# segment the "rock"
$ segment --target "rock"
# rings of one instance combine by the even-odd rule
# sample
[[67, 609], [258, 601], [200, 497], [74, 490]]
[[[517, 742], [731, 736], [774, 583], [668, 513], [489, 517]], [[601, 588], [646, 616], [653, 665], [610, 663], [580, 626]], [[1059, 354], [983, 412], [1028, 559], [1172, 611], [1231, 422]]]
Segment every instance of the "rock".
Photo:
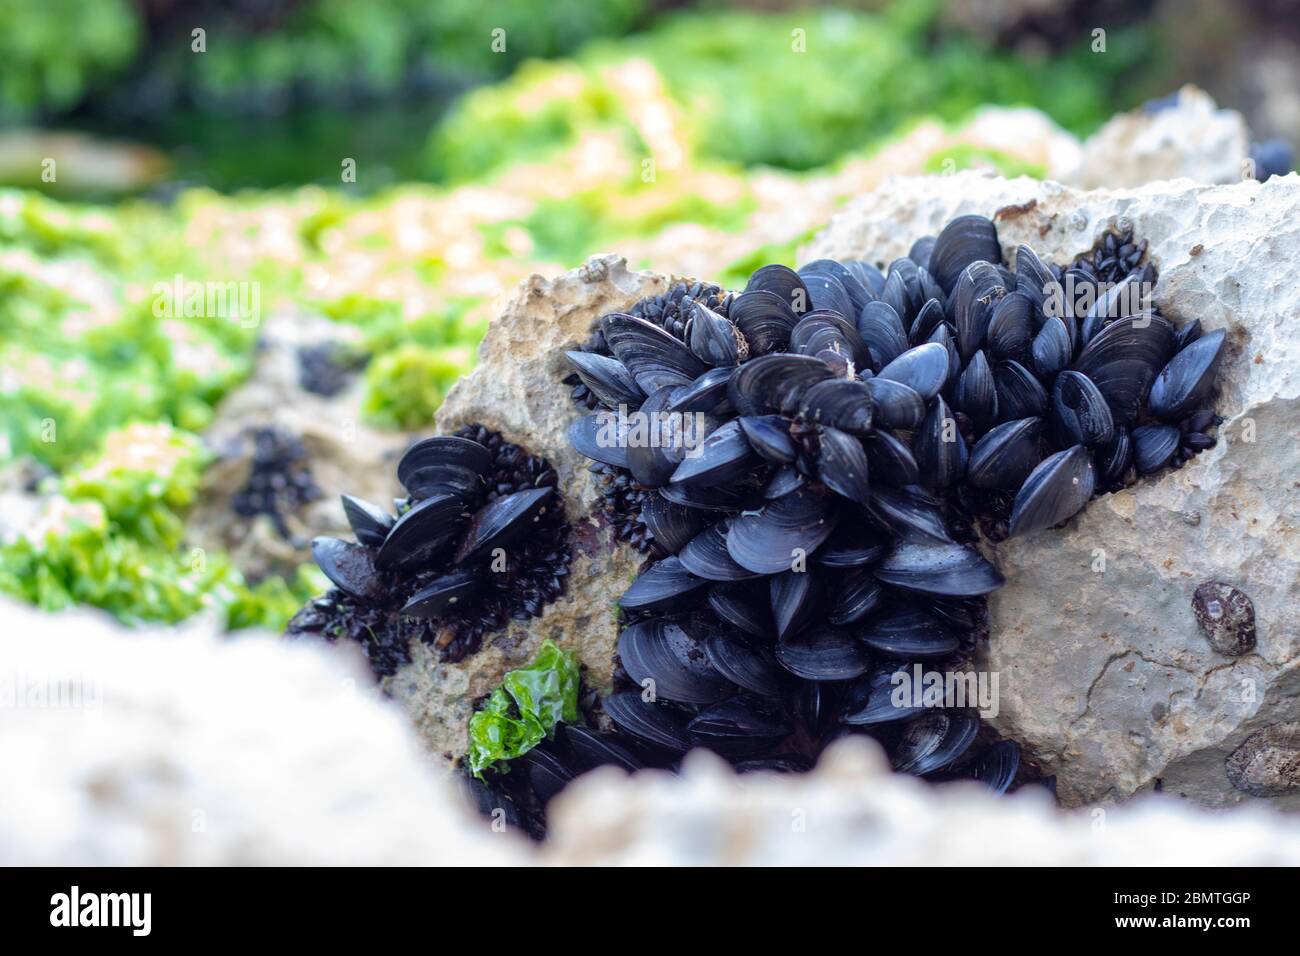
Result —
[[720, 759], [700, 750], [686, 757], [682, 776], [647, 771], [630, 778], [615, 768], [602, 768], [568, 787], [550, 804], [551, 828], [542, 858], [551, 865], [778, 865], [801, 866], [916, 865], [1148, 865], [1279, 864], [1300, 861], [1300, 833], [1281, 815], [1259, 806], [1212, 814], [1166, 797], [1146, 796], [1120, 808], [1064, 813], [1054, 808], [1046, 791], [1035, 787], [998, 799], [975, 785], [929, 786], [907, 776], [890, 773], [880, 750], [869, 740], [845, 740], [830, 749], [814, 772], [804, 775], [754, 774], [735, 776]]
[[528, 663], [545, 637], [578, 654], [588, 686], [604, 690], [610, 686], [617, 629], [613, 606], [643, 560], [631, 547], [616, 546], [609, 528], [591, 515], [599, 496], [584, 459], [569, 447], [566, 430], [577, 414], [561, 381], [570, 371], [563, 353], [588, 339], [593, 323], [605, 313], [627, 308], [639, 299], [668, 289], [668, 277], [628, 270], [625, 259], [610, 255], [591, 258], [584, 266], [549, 280], [536, 275], [525, 281], [481, 343], [477, 368], [452, 389], [437, 416], [438, 433], [447, 434], [464, 424], [481, 423], [548, 459], [556, 470], [572, 532], [573, 560], [565, 594], [528, 622], [512, 622], [505, 632], [486, 638], [482, 650], [459, 663], [439, 663], [427, 645], [412, 645], [412, 663], [384, 682], [387, 689], [407, 709], [429, 748], [451, 760], [466, 750], [466, 726], [477, 701], [499, 684], [506, 671]]
[[284, 641], [266, 633], [224, 638], [214, 620], [196, 620], [184, 629], [125, 630], [98, 612], [80, 611], [49, 615], [0, 599], [0, 714], [0, 749], [5, 755], [5, 785], [0, 788], [0, 865], [403, 865], [458, 862], [488, 865], [520, 859], [523, 841], [479, 828], [446, 779], [433, 770], [401, 711], [378, 696], [356, 649]]
[[1300, 723], [1276, 724], [1252, 735], [1227, 759], [1227, 773], [1233, 785], [1244, 792], [1257, 795], [1282, 795], [1300, 790]]
[[[410, 436], [376, 430], [362, 423], [360, 376], [343, 377], [343, 388], [334, 395], [323, 395], [304, 389], [301, 350], [332, 344], [344, 351], [359, 345], [359, 330], [318, 317], [284, 313], [269, 318], [259, 341], [256, 368], [248, 381], [224, 399], [217, 411], [216, 422], [203, 436], [218, 458], [205, 472], [198, 502], [187, 523], [187, 536], [194, 546], [226, 550], [246, 577], [254, 583], [272, 574], [288, 575], [310, 558], [309, 544], [314, 535], [351, 536], [339, 497], [340, 490], [385, 505], [401, 490], [394, 476], [395, 462]], [[288, 535], [283, 535], [268, 516], [246, 518], [233, 511], [232, 500], [249, 481], [257, 431], [273, 429], [288, 439], [302, 442], [305, 464], [321, 496], [283, 515]]]
[[1155, 108], [1147, 107], [1116, 115], [1084, 142], [1080, 166], [1069, 174], [1066, 181], [1083, 188], [1112, 187], [1137, 187], [1152, 181], [1185, 177], [1202, 183], [1227, 184], [1249, 177], [1250, 135], [1243, 117], [1235, 111], [1219, 109], [1209, 95], [1189, 84]]
[[[1216, 807], [1248, 798], [1229, 779], [1225, 761], [1252, 733], [1300, 719], [1300, 514], [1296, 505], [1300, 471], [1300, 347], [1294, 332], [1300, 288], [1288, 279], [1300, 257], [1300, 176], [1212, 187], [1179, 180], [1128, 190], [1081, 192], [1053, 183], [962, 173], [951, 177], [897, 180], [849, 205], [802, 254], [802, 259], [868, 257], [884, 263], [959, 213], [996, 215], [1005, 256], [1027, 241], [1039, 254], [1062, 262], [1090, 248], [1103, 231], [1125, 219], [1148, 242], [1159, 273], [1155, 301], [1172, 318], [1226, 329], [1230, 348], [1220, 372], [1219, 444], [1184, 467], [1095, 500], [1063, 530], [1046, 530], [998, 545], [995, 556], [1008, 584], [991, 598], [992, 635], [979, 666], [1001, 673], [1001, 697], [996, 729], [1020, 742], [1028, 762], [1057, 777], [1058, 793], [1067, 806], [1117, 799], [1153, 785]], [[1197, 586], [1216, 579], [1230, 581], [1253, 602], [1258, 643], [1253, 651], [1225, 660], [1200, 633], [1192, 606]], [[1300, 791], [1269, 797], [1285, 807], [1300, 807]]]

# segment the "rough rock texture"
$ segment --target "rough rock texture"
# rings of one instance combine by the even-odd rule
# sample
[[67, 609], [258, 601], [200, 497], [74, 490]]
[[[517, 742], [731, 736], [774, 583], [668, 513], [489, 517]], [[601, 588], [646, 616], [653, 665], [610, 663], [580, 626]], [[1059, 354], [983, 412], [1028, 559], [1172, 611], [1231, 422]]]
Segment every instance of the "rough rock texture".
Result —
[[653, 772], [630, 778], [611, 768], [583, 779], [556, 802], [552, 841], [539, 850], [469, 814], [451, 780], [435, 771], [403, 713], [376, 693], [357, 654], [342, 646], [287, 642], [268, 635], [219, 636], [212, 621], [177, 630], [127, 631], [96, 611], [47, 615], [0, 599], [0, 748], [6, 767], [0, 782], [0, 865], [311, 865], [720, 863], [1097, 863], [1300, 864], [1300, 835], [1292, 824], [1258, 807], [1210, 815], [1166, 798], [1146, 797], [1116, 810], [1062, 813], [1040, 792], [999, 800], [972, 786], [940, 791], [888, 772], [880, 752], [862, 741], [839, 746], [812, 775], [735, 777], [710, 754], [692, 754], [680, 779]]
[[590, 516], [598, 496], [585, 460], [569, 447], [566, 428], [577, 415], [561, 380], [570, 370], [562, 353], [586, 340], [595, 321], [603, 314], [628, 307], [638, 299], [665, 291], [668, 277], [628, 270], [624, 259], [616, 256], [593, 257], [582, 267], [549, 280], [536, 275], [522, 283], [519, 292], [491, 326], [480, 348], [477, 369], [453, 388], [437, 416], [438, 432], [446, 435], [465, 423], [482, 423], [549, 459], [556, 470], [572, 530], [573, 560], [565, 594], [528, 623], [512, 622], [506, 631], [485, 639], [483, 649], [458, 664], [440, 664], [431, 650], [422, 644], [412, 646], [412, 663], [385, 681], [388, 690], [407, 708], [425, 741], [435, 751], [453, 758], [466, 750], [466, 725], [477, 700], [497, 686], [507, 670], [527, 664], [545, 637], [579, 653], [589, 687], [606, 688], [611, 679], [613, 649], [618, 637], [613, 605], [639, 568], [641, 556], [626, 546], [615, 546], [610, 529]]
[[[1256, 731], [1300, 719], [1300, 442], [1300, 341], [1294, 332], [1300, 297], [1293, 264], [1300, 260], [1300, 176], [1205, 187], [1181, 179], [1123, 191], [1078, 192], [1052, 182], [1008, 181], [973, 173], [944, 178], [896, 180], [853, 203], [803, 253], [804, 258], [866, 256], [886, 262], [959, 213], [995, 215], [1008, 261], [1022, 241], [1060, 262], [1088, 249], [1105, 230], [1124, 219], [1146, 240], [1160, 275], [1154, 298], [1167, 316], [1228, 330], [1229, 351], [1221, 368], [1220, 444], [1182, 468], [1096, 500], [1064, 529], [1039, 532], [998, 546], [997, 560], [1009, 583], [992, 598], [993, 635], [981, 666], [1001, 672], [1001, 710], [995, 726], [1023, 744], [1027, 758], [1056, 776], [1063, 802], [1076, 805], [1123, 797], [1154, 784], [1210, 805], [1232, 804], [1249, 796], [1229, 780], [1226, 758]], [[1216, 652], [1198, 628], [1192, 605], [1197, 586], [1217, 580], [1240, 588], [1253, 601], [1258, 642], [1253, 652], [1232, 658]], [[1286, 807], [1300, 807], [1300, 790], [1290, 789], [1272, 799]]]
[[47, 615], [0, 599], [0, 753], [5, 754], [0, 796], [0, 865], [310, 865], [450, 863], [496, 864], [521, 852], [512, 837], [483, 831], [428, 761], [399, 709], [378, 697], [358, 653], [317, 643], [289, 643], [268, 634], [224, 639], [214, 621], [196, 621], [186, 630], [126, 631], [95, 611]]
[[1191, 85], [1178, 90], [1175, 103], [1155, 111], [1143, 108], [1116, 115], [1084, 143], [1080, 166], [1069, 174], [1068, 181], [1083, 188], [1112, 187], [1137, 187], [1152, 181], [1187, 177], [1203, 183], [1222, 184], [1237, 182], [1249, 174], [1243, 164], [1250, 156], [1250, 133], [1240, 112], [1219, 109], [1209, 95]]
[[[250, 380], [226, 398], [219, 407], [216, 421], [203, 437], [219, 458], [205, 471], [198, 504], [187, 522], [188, 537], [196, 546], [226, 550], [248, 578], [254, 582], [270, 574], [288, 574], [310, 558], [308, 547], [314, 535], [351, 536], [338, 495], [342, 491], [382, 503], [401, 491], [394, 476], [395, 460], [409, 440], [406, 436], [371, 429], [361, 421], [359, 376], [337, 396], [325, 397], [305, 390], [301, 385], [297, 347], [332, 342], [345, 346], [355, 343], [358, 331], [324, 319], [295, 314], [277, 314], [269, 319], [259, 342], [257, 363]], [[281, 536], [268, 516], [245, 518], [231, 510], [232, 497], [245, 485], [252, 464], [250, 430], [274, 427], [301, 440], [313, 478], [323, 493], [320, 498], [285, 516], [292, 539]]]

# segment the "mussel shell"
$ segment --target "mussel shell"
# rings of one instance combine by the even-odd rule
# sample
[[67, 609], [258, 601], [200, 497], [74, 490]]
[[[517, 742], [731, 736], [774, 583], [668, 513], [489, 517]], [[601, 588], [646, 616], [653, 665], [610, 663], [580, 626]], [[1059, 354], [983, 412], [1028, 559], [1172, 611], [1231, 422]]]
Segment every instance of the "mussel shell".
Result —
[[646, 527], [656, 543], [667, 553], [676, 553], [701, 531], [704, 523], [702, 514], [698, 511], [667, 500], [657, 493], [645, 495], [642, 499], [641, 516]]
[[875, 377], [866, 382], [873, 404], [873, 420], [876, 427], [890, 429], [913, 429], [923, 421], [926, 411], [926, 399], [912, 387], [901, 382]]
[[923, 776], [944, 768], [961, 756], [975, 739], [979, 726], [979, 718], [969, 711], [950, 709], [927, 709], [926, 713], [912, 719], [905, 727], [892, 757], [894, 768], [897, 772]]
[[537, 523], [553, 501], [555, 489], [543, 487], [515, 493], [498, 498], [475, 513], [454, 559], [458, 563], [476, 559], [515, 540]]
[[818, 435], [820, 440], [817, 467], [818, 477], [829, 489], [848, 499], [865, 505], [870, 499], [869, 465], [866, 452], [861, 442], [854, 436], [830, 427], [823, 427]]
[[918, 484], [921, 480], [921, 470], [911, 448], [902, 440], [888, 431], [878, 430], [864, 438], [863, 442], [872, 476], [878, 480], [883, 480], [894, 485], [909, 485]]
[[946, 292], [951, 290], [966, 267], [977, 261], [1001, 263], [1001, 249], [995, 225], [986, 217], [975, 215], [964, 215], [952, 219], [936, 238], [929, 257], [928, 271]]
[[808, 479], [795, 465], [786, 465], [777, 469], [772, 475], [764, 489], [763, 495], [765, 500], [777, 500], [804, 486], [808, 483]]
[[1126, 425], [1132, 424], [1157, 372], [1168, 361], [1173, 349], [1174, 333], [1172, 325], [1160, 316], [1144, 314], [1120, 319], [1105, 326], [1085, 347], [1071, 367], [1090, 378], [1108, 401], [1115, 423]]
[[814, 308], [808, 290], [801, 277], [794, 270], [782, 265], [774, 264], [764, 266], [754, 272], [749, 279], [744, 292], [764, 291], [774, 293], [788, 305], [797, 317]]
[[1005, 280], [997, 267], [987, 262], [976, 262], [967, 267], [961, 274], [952, 294], [952, 313], [957, 336], [957, 343], [962, 362], [967, 362], [976, 351], [984, 347], [990, 322], [999, 302], [1007, 293]]
[[1095, 461], [1097, 473], [1097, 482], [1103, 487], [1109, 487], [1121, 483], [1134, 461], [1134, 447], [1130, 431], [1123, 426], [1117, 426], [1112, 441], [1095, 452]]
[[952, 542], [941, 543], [918, 539], [900, 544], [874, 571], [878, 579], [891, 586], [942, 597], [973, 597], [990, 593], [1006, 583], [997, 569], [973, 548]]
[[811, 556], [833, 531], [838, 516], [826, 496], [805, 488], [768, 503], [760, 511], [743, 513], [733, 520], [727, 535], [728, 551], [740, 565], [760, 574], [774, 574], [790, 569], [799, 558]]
[[414, 498], [428, 498], [444, 494], [454, 494], [471, 501], [481, 491], [483, 475], [492, 467], [492, 453], [479, 443], [469, 439], [452, 436], [438, 436], [417, 441], [408, 448], [398, 463], [397, 476], [399, 481]]
[[681, 413], [702, 413], [717, 416], [723, 416], [733, 411], [727, 389], [734, 368], [713, 368], [703, 374], [688, 386], [684, 386], [680, 391], [674, 391], [667, 411]]
[[1022, 244], [1017, 250], [1015, 271], [1016, 277], [1016, 291], [1028, 297], [1040, 311], [1056, 280], [1050, 269], [1042, 262], [1033, 249], [1026, 244]]
[[867, 512], [879, 526], [895, 536], [921, 535], [938, 542], [951, 541], [940, 502], [921, 486], [908, 486], [897, 488], [877, 483], [873, 488], [871, 501], [867, 507]]
[[522, 755], [520, 763], [538, 800], [544, 805], [574, 779], [575, 773], [557, 754], [552, 751], [547, 743], [543, 742]]
[[790, 422], [778, 414], [765, 416], [746, 416], [739, 419], [739, 425], [751, 448], [761, 457], [768, 461], [780, 464], [794, 463], [798, 453], [789, 433]]
[[978, 441], [970, 455], [966, 477], [971, 485], [979, 488], [1008, 491], [1018, 490], [1041, 460], [1040, 443], [1042, 419], [1028, 418], [1003, 423], [993, 428]]
[[1069, 365], [1072, 353], [1072, 344], [1065, 320], [1056, 316], [1050, 316], [1045, 322], [1033, 340], [1032, 348], [1033, 366], [1040, 377], [1049, 378]]
[[1014, 358], [1021, 356], [1029, 346], [1034, 334], [1033, 313], [1035, 305], [1030, 298], [1017, 290], [1005, 295], [994, 308], [986, 332], [987, 349], [998, 358]]
[[894, 692], [900, 685], [901, 677], [912, 679], [913, 668], [909, 665], [895, 661], [886, 661], [874, 667], [866, 674], [849, 685], [840, 719], [844, 724], [852, 726], [867, 726], [903, 720], [921, 713], [925, 710], [921, 705], [897, 704], [894, 698]]
[[856, 316], [867, 303], [875, 299], [875, 295], [850, 268], [834, 259], [818, 259], [801, 266], [797, 271], [807, 284], [808, 275], [817, 275], [833, 277], [838, 281], [849, 297], [853, 311], [845, 315]]
[[1046, 415], [1048, 406], [1048, 396], [1041, 383], [1032, 373], [1017, 362], [1011, 360], [999, 364], [994, 371], [994, 378], [998, 396], [998, 415], [1004, 420], [1013, 420], [1032, 417], [1042, 417]]
[[765, 581], [754, 581], [736, 584], [720, 584], [713, 587], [708, 594], [708, 605], [720, 619], [755, 637], [769, 640], [775, 637], [775, 626], [771, 618], [769, 603], [769, 583]]
[[833, 312], [845, 317], [856, 316], [858, 311], [843, 284], [835, 276], [815, 273], [801, 273], [801, 277], [808, 292], [811, 305], [810, 311], [824, 311]]
[[858, 623], [879, 608], [883, 600], [883, 588], [868, 568], [860, 568], [852, 571], [844, 576], [836, 593], [828, 617], [828, 623], [837, 626], [846, 626]]
[[665, 500], [692, 509], [714, 512], [732, 512], [741, 510], [745, 502], [745, 497], [739, 489], [727, 486], [700, 487], [677, 484], [668, 484], [659, 488], [658, 492]]
[[878, 367], [886, 365], [908, 348], [907, 332], [897, 312], [887, 303], [878, 300], [865, 305], [858, 317], [857, 326], [860, 336]]
[[1132, 439], [1134, 447], [1134, 460], [1139, 474], [1148, 474], [1157, 470], [1165, 465], [1178, 449], [1181, 437], [1179, 430], [1175, 426], [1163, 425], [1149, 425], [1138, 427], [1132, 430]]
[[344, 494], [340, 497], [345, 515], [358, 543], [371, 548], [378, 548], [386, 537], [396, 519], [378, 506], [353, 496]]
[[[687, 452], [688, 437], [681, 426], [685, 419], [666, 412], [674, 394], [672, 388], [663, 388], [650, 395], [644, 402], [640, 410], [629, 416], [629, 427], [621, 437], [626, 442], [627, 466], [636, 480], [645, 487], [654, 488], [668, 484]], [[691, 438], [704, 437], [693, 434]]]
[[884, 285], [885, 276], [874, 264], [861, 260], [843, 260], [843, 264], [863, 285], [872, 295], [878, 297]]
[[617, 408], [620, 404], [637, 407], [644, 398], [644, 393], [625, 366], [614, 358], [593, 352], [569, 351], [566, 356], [582, 382], [605, 407]]
[[722, 632], [715, 632], [704, 641], [704, 651], [712, 667], [729, 681], [744, 690], [766, 696], [778, 696], [784, 693], [788, 682], [786, 672], [780, 668], [772, 654], [763, 646], [749, 643]]
[[873, 408], [872, 393], [868, 385], [861, 381], [835, 378], [823, 381], [811, 386], [803, 395], [801, 410], [806, 419], [853, 433], [867, 433], [872, 428]]
[[996, 794], [1004, 794], [1014, 781], [1019, 768], [1020, 759], [1019, 746], [1012, 740], [1003, 740], [996, 743], [980, 756], [972, 768], [970, 774], [971, 778], [984, 784]]
[[709, 366], [720, 367], [733, 367], [748, 357], [748, 344], [735, 325], [725, 317], [720, 315], [701, 303], [695, 301], [688, 329], [689, 347], [696, 357]]
[[436, 578], [412, 595], [401, 609], [401, 613], [408, 616], [430, 619], [439, 617], [446, 609], [466, 601], [478, 591], [480, 584], [477, 574], [471, 569], [458, 569]]
[[1176, 422], [1188, 416], [1207, 400], [1213, 389], [1218, 368], [1223, 352], [1225, 334], [1224, 330], [1216, 330], [1198, 338], [1175, 355], [1155, 378], [1150, 390], [1148, 409], [1153, 415], [1170, 422]]
[[788, 721], [772, 707], [754, 699], [738, 696], [706, 708], [689, 721], [687, 728], [693, 741], [728, 756], [748, 756], [766, 750], [790, 733], [792, 729]]
[[925, 302], [917, 313], [909, 333], [909, 342], [915, 346], [931, 340], [933, 335], [941, 328], [946, 328], [945, 321], [945, 315], [942, 303], [937, 299], [930, 299]]
[[798, 319], [787, 300], [770, 291], [749, 291], [735, 297], [728, 311], [728, 317], [742, 333], [748, 343], [750, 357], [786, 350], [789, 344], [791, 333]]
[[839, 681], [822, 682], [802, 680], [797, 682], [791, 697], [791, 707], [808, 734], [814, 740], [822, 736], [832, 727], [843, 701], [847, 685]]
[[778, 639], [784, 639], [794, 636], [811, 624], [821, 613], [822, 590], [815, 575], [808, 571], [787, 571], [768, 578], [772, 622]]
[[1107, 401], [1095, 384], [1086, 375], [1068, 369], [1057, 375], [1053, 388], [1051, 407], [1051, 419], [1058, 445], [1070, 446], [1080, 444], [1091, 447], [1108, 443], [1114, 436], [1114, 421]]
[[761, 356], [742, 365], [730, 380], [728, 392], [734, 407], [743, 415], [758, 415], [776, 412], [791, 415], [798, 411], [804, 393], [817, 383], [834, 377], [834, 373], [823, 361], [811, 356], [782, 353]]
[[984, 432], [997, 422], [999, 411], [997, 387], [983, 350], [978, 350], [959, 378], [954, 400], [955, 407], [969, 418], [978, 433]]
[[375, 564], [374, 551], [365, 546], [330, 537], [321, 536], [313, 539], [311, 547], [313, 559], [330, 581], [341, 590], [362, 601], [376, 600], [383, 593], [383, 579]]
[[700, 578], [720, 582], [744, 580], [758, 576], [736, 563], [727, 550], [726, 539], [727, 522], [723, 520], [700, 532], [678, 552], [678, 557], [686, 570]]
[[655, 698], [691, 704], [707, 704], [716, 702], [734, 693], [734, 686], [707, 661], [701, 641], [677, 624], [663, 620], [649, 620], [634, 624], [623, 630], [618, 641], [619, 660], [629, 677]]
[[664, 388], [689, 385], [707, 370], [707, 366], [696, 357], [687, 346], [659, 326], [645, 320], [623, 313], [613, 313], [603, 317], [601, 324], [606, 343], [617, 359], [627, 368], [638, 386], [648, 396]]
[[688, 451], [670, 478], [671, 483], [707, 487], [734, 482], [746, 475], [757, 458], [738, 420], [732, 420], [710, 433], [699, 446]]
[[630, 773], [640, 769], [645, 765], [639, 757], [609, 734], [604, 734], [576, 725], [560, 723], [557, 727], [557, 736], [569, 751], [576, 766], [583, 771], [606, 765], [616, 766]]
[[619, 422], [617, 414], [612, 411], [603, 411], [595, 414], [584, 416], [571, 423], [568, 429], [568, 438], [572, 447], [587, 458], [619, 468], [628, 468], [627, 428]]
[[899, 382], [909, 386], [927, 401], [939, 393], [947, 378], [949, 370], [949, 358], [947, 350], [942, 344], [928, 342], [905, 351], [882, 369], [876, 378]]
[[652, 613], [681, 610], [701, 600], [712, 582], [689, 573], [675, 554], [659, 561], [640, 573], [620, 598], [618, 603], [625, 611]]
[[640, 693], [633, 691], [623, 691], [611, 695], [603, 701], [603, 710], [621, 730], [642, 741], [675, 753], [683, 753], [690, 749], [691, 741], [686, 729], [686, 721], [679, 712], [659, 704], [644, 701]]
[[379, 568], [403, 570], [413, 568], [425, 563], [459, 531], [468, 514], [460, 497], [453, 494], [441, 494], [421, 500], [398, 518], [375, 556], [375, 563]]
[[890, 549], [859, 521], [846, 519], [841, 521], [836, 530], [817, 552], [814, 559], [816, 563], [824, 567], [842, 569], [866, 567], [881, 560]]
[[858, 631], [858, 637], [872, 650], [887, 656], [908, 659], [944, 658], [956, 651], [960, 644], [958, 636], [936, 617], [914, 607], [902, 606], [875, 618]]
[[781, 665], [797, 676], [809, 681], [841, 681], [850, 680], [863, 674], [870, 665], [870, 657], [866, 650], [846, 629], [826, 627], [804, 631], [797, 635], [778, 642], [775, 649], [776, 656]]
[[1012, 536], [1055, 525], [1068, 519], [1084, 507], [1092, 495], [1095, 484], [1095, 473], [1088, 449], [1081, 444], [1046, 457], [1029, 475], [1017, 494], [1012, 509], [1009, 532]]
[[961, 479], [966, 471], [968, 452], [965, 441], [951, 412], [941, 397], [935, 397], [915, 440], [915, 453], [920, 472], [920, 484], [930, 489], [946, 489]]

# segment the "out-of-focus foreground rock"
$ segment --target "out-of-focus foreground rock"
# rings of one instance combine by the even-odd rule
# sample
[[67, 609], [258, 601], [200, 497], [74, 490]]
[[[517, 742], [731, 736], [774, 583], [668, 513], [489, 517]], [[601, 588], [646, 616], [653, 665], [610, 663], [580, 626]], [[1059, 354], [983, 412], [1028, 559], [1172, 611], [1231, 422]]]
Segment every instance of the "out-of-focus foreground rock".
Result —
[[[1008, 584], [992, 597], [992, 636], [980, 665], [1001, 674], [1001, 712], [993, 722], [1002, 733], [1020, 741], [1028, 760], [1057, 775], [1060, 797], [1072, 806], [1122, 797], [1153, 786], [1215, 806], [1263, 796], [1291, 809], [1300, 805], [1300, 608], [1300, 343], [1294, 330], [1300, 299], [1293, 263], [1300, 260], [1300, 176], [1214, 187], [1177, 179], [1132, 190], [1081, 192], [1053, 183], [973, 174], [896, 181], [848, 206], [812, 244], [803, 257], [890, 259], [958, 214], [979, 213], [995, 217], [1008, 263], [1022, 242], [1060, 263], [1089, 249], [1106, 230], [1125, 223], [1150, 244], [1150, 259], [1160, 269], [1155, 298], [1164, 315], [1227, 330], [1229, 352], [1220, 370], [1219, 444], [1181, 469], [1095, 500], [1063, 530], [1048, 530], [998, 545], [997, 557]], [[1234, 657], [1222, 653], [1198, 623], [1193, 604], [1196, 589], [1209, 581], [1235, 586], [1254, 604], [1255, 649]]]
[[1262, 806], [1212, 814], [1168, 798], [1148, 798], [1108, 811], [1061, 813], [1040, 790], [1000, 800], [975, 787], [934, 788], [889, 772], [878, 752], [854, 741], [831, 752], [818, 771], [807, 775], [734, 777], [715, 757], [692, 754], [681, 778], [654, 773], [629, 778], [610, 768], [584, 778], [557, 799], [551, 840], [540, 849], [469, 814], [451, 780], [436, 774], [403, 713], [374, 691], [357, 658], [340, 647], [279, 641], [268, 634], [226, 639], [199, 623], [185, 631], [125, 631], [91, 611], [51, 616], [0, 601], [0, 749], [7, 761], [0, 783], [0, 864], [127, 865], [160, 864], [604, 864], [1127, 863], [1300, 864], [1300, 830]]

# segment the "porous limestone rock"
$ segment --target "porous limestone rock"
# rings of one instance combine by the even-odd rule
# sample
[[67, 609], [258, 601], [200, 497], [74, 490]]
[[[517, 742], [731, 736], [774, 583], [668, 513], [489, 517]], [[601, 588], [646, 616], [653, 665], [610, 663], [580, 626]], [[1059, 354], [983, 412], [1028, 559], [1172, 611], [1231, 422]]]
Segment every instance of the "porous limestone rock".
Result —
[[629, 271], [621, 256], [595, 256], [581, 267], [549, 280], [537, 275], [525, 281], [498, 319], [493, 321], [481, 345], [476, 369], [452, 389], [437, 416], [438, 433], [446, 434], [467, 423], [480, 423], [548, 459], [556, 470], [571, 529], [572, 562], [564, 594], [535, 619], [511, 623], [505, 631], [485, 639], [483, 648], [460, 663], [440, 663], [432, 650], [420, 643], [412, 644], [412, 663], [384, 682], [389, 692], [405, 706], [430, 749], [451, 759], [465, 753], [467, 724], [476, 702], [499, 684], [505, 672], [526, 664], [546, 637], [578, 654], [588, 686], [604, 690], [610, 685], [617, 632], [615, 604], [643, 560], [634, 549], [615, 543], [610, 528], [593, 514], [599, 496], [585, 459], [568, 446], [567, 429], [577, 415], [562, 380], [570, 371], [563, 353], [586, 341], [593, 325], [603, 314], [628, 308], [638, 299], [666, 291], [670, 279], [653, 273]]
[[[1021, 242], [1061, 263], [1089, 249], [1106, 230], [1124, 224], [1150, 242], [1150, 257], [1160, 272], [1154, 299], [1167, 317], [1227, 330], [1228, 349], [1220, 371], [1219, 444], [1178, 471], [1165, 472], [1095, 500], [1063, 529], [1041, 531], [996, 546], [996, 559], [1008, 583], [991, 597], [992, 635], [979, 665], [1000, 673], [1000, 713], [992, 723], [1021, 744], [1028, 762], [1057, 777], [1059, 797], [1069, 806], [1105, 801], [1155, 787], [1215, 806], [1239, 802], [1263, 790], [1234, 787], [1226, 760], [1255, 733], [1300, 719], [1300, 339], [1295, 333], [1300, 297], [1293, 264], [1300, 260], [1300, 176], [1214, 187], [1177, 179], [1128, 190], [1082, 192], [1055, 183], [964, 173], [949, 177], [895, 180], [852, 203], [802, 253], [803, 259], [869, 257], [886, 263], [958, 214], [980, 213], [997, 219], [1005, 260], [1011, 263]], [[1255, 606], [1256, 647], [1234, 658], [1217, 652], [1198, 627], [1192, 601], [1197, 587], [1214, 580], [1239, 588]], [[1300, 791], [1272, 781], [1269, 800], [1289, 808], [1300, 807]]]

